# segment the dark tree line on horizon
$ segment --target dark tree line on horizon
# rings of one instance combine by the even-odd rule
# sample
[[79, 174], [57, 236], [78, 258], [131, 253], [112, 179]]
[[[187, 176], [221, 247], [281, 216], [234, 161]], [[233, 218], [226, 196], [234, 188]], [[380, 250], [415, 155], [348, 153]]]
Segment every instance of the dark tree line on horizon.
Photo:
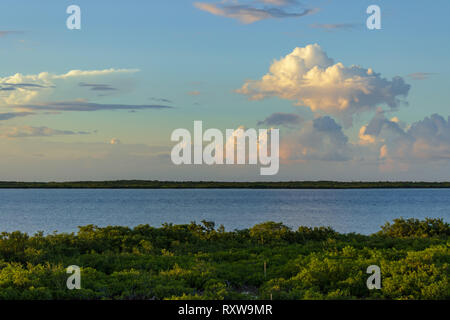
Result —
[[146, 180], [119, 180], [115, 181], [83, 181], [61, 182], [18, 182], [8, 181], [0, 182], [0, 188], [6, 189], [11, 188], [37, 188], [60, 189], [74, 189], [78, 188], [87, 189], [91, 188], [94, 189], [370, 189], [393, 188], [397, 189], [402, 188], [450, 188], [450, 182], [397, 182], [391, 181], [367, 182], [357, 181], [353, 182], [331, 181], [297, 181], [275, 182], [230, 182], [208, 181], [168, 181]]

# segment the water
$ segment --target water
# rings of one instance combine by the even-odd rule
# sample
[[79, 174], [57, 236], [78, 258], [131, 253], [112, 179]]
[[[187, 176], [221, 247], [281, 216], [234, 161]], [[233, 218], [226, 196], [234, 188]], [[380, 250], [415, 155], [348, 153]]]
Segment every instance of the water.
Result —
[[18, 230], [32, 234], [37, 231], [52, 232], [76, 232], [78, 226], [92, 224], [100, 226], [119, 225], [132, 227], [141, 224], [148, 224], [159, 227], [164, 222], [183, 224], [203, 220], [214, 221], [218, 225], [223, 224], [227, 230], [248, 228], [260, 222], [271, 221], [281, 222], [294, 228], [301, 226], [330, 226], [340, 232], [355, 232], [365, 234], [377, 232], [384, 223], [400, 217], [408, 218], [412, 217], [422, 219], [426, 217], [441, 218], [449, 222], [450, 212], [450, 189], [374, 189], [352, 190], [274, 190], [210, 189], [194, 190], [190, 189], [170, 190], [134, 190], [128, 189], [102, 190], [86, 189], [82, 190], [16, 189], [0, 189], [0, 230], [9, 232]]

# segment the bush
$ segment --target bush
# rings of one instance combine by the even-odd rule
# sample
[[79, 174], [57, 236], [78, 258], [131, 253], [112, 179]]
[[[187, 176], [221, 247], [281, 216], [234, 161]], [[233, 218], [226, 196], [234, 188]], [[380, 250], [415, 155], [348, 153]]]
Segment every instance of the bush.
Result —
[[[386, 224], [378, 234], [367, 236], [355, 234], [339, 234], [330, 228], [315, 228], [301, 227], [295, 232], [281, 223], [269, 222], [259, 224], [250, 229], [227, 232], [221, 227], [215, 231], [215, 223], [204, 221], [201, 226], [194, 223], [179, 226], [167, 224], [160, 229], [144, 225], [133, 228], [85, 226], [76, 234], [57, 234], [45, 235], [41, 233], [31, 236], [18, 232], [0, 234], [0, 300], [66, 299], [271, 299], [450, 299], [450, 286], [448, 278], [450, 261], [449, 240], [449, 225], [441, 219], [410, 220], [396, 219], [393, 224]], [[370, 291], [366, 286], [366, 268], [371, 265], [379, 265], [382, 272], [382, 289]], [[81, 290], [68, 290], [66, 286], [68, 275], [65, 268], [70, 265], [81, 266]]]
[[450, 225], [442, 220], [444, 219], [435, 219], [427, 218], [423, 221], [411, 218], [406, 220], [402, 218], [398, 219], [395, 219], [393, 224], [387, 223], [381, 227], [383, 229], [378, 233], [382, 235], [395, 238], [407, 238], [411, 237], [420, 238], [439, 237], [448, 238], [450, 235]]

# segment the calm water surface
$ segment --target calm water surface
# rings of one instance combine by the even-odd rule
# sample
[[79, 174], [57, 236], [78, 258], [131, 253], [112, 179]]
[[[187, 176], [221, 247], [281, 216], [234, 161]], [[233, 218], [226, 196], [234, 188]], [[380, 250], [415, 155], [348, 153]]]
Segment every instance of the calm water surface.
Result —
[[271, 221], [281, 222], [294, 228], [301, 226], [330, 226], [340, 232], [355, 232], [365, 234], [377, 232], [384, 223], [398, 217], [422, 219], [428, 217], [450, 219], [450, 189], [389, 189], [339, 190], [269, 190], [215, 189], [193, 190], [189, 189], [173, 190], [133, 190], [129, 189], [109, 190], [96, 190], [92, 189], [78, 190], [18, 189], [13, 190], [3, 189], [0, 193], [0, 231], [19, 231], [31, 233], [38, 231], [51, 232], [75, 232], [78, 226], [92, 224], [100, 226], [119, 225], [132, 227], [141, 224], [148, 224], [158, 226], [165, 222], [184, 224], [193, 221], [199, 222], [203, 219], [225, 225], [227, 230], [248, 228], [260, 222]]

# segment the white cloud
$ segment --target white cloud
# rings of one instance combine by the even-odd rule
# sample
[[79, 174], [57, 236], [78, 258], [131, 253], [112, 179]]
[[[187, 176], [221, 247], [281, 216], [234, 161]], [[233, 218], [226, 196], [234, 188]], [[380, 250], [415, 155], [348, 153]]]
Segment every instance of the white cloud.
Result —
[[296, 105], [309, 107], [313, 111], [333, 115], [343, 120], [346, 126], [351, 126], [353, 114], [365, 111], [376, 110], [377, 106], [386, 105], [393, 109], [400, 105], [400, 97], [404, 97], [408, 94], [410, 87], [401, 77], [395, 77], [391, 80], [383, 78], [371, 68], [367, 69], [359, 66], [346, 67], [341, 63], [334, 63], [317, 43], [303, 48], [297, 47], [289, 54], [279, 60], [275, 60], [270, 67], [269, 72], [259, 80], [248, 80], [237, 92], [246, 95], [252, 100], [259, 100], [269, 97], [276, 97], [294, 101]]
[[48, 97], [56, 92], [61, 91], [68, 85], [75, 85], [68, 80], [80, 81], [84, 79], [91, 79], [95, 77], [106, 77], [114, 75], [120, 75], [134, 73], [140, 71], [136, 69], [115, 69], [111, 68], [102, 70], [72, 70], [63, 74], [54, 74], [47, 72], [42, 72], [38, 74], [25, 75], [20, 73], [5, 77], [0, 77], [0, 89], [3, 93], [0, 97], [0, 106], [12, 106], [34, 102]]
[[139, 72], [139, 69], [119, 69], [109, 68], [111, 69], [97, 70], [86, 70], [88, 71], [80, 70], [72, 70], [66, 73], [67, 74], [57, 75], [53, 75], [52, 78], [57, 79], [65, 79], [75, 77], [82, 77], [99, 76], [111, 74], [130, 73], [134, 73]]

